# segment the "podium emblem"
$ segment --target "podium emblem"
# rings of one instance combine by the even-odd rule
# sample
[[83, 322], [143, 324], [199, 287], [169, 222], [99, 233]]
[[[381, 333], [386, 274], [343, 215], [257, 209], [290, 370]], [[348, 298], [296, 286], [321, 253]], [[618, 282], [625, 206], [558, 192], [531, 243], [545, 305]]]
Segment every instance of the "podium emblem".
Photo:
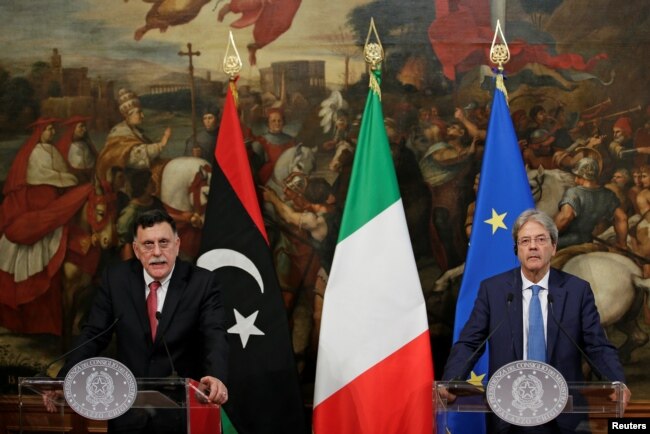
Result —
[[134, 402], [137, 392], [137, 384], [135, 378], [129, 369], [121, 363], [109, 358], [99, 357], [85, 360], [73, 366], [65, 377], [64, 386], [64, 395], [68, 404], [75, 412], [88, 419], [101, 420], [112, 419], [121, 415], [130, 409]]
[[516, 361], [503, 366], [494, 374], [488, 383], [486, 391], [487, 402], [493, 412], [503, 420], [511, 424], [521, 426], [534, 426], [541, 425], [554, 419], [562, 412], [568, 400], [568, 387], [566, 381], [558, 370], [548, 364], [536, 361]]

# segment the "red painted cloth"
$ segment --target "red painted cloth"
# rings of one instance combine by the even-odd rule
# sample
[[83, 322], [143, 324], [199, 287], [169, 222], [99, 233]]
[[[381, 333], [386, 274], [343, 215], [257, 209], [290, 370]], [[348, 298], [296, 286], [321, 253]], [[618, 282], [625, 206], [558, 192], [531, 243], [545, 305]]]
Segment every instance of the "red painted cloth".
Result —
[[[58, 121], [50, 118], [39, 120], [33, 125], [34, 129], [32, 135], [21, 148], [13, 162], [3, 189], [5, 197], [0, 206], [0, 235], [15, 244], [29, 246], [40, 241], [58, 228], [62, 228], [61, 238], [52, 255], [42, 269], [30, 270], [27, 278], [17, 281], [10, 268], [0, 271], [0, 324], [16, 332], [61, 334], [61, 285], [59, 273], [66, 252], [68, 236], [67, 224], [85, 203], [93, 187], [87, 184], [66, 189], [47, 184], [31, 185], [27, 184], [27, 170], [29, 159], [46, 127]], [[3, 256], [11, 253], [3, 251]], [[22, 260], [16, 256], [15, 261]]]
[[231, 24], [232, 28], [243, 28], [254, 24], [253, 34], [254, 43], [249, 45], [249, 60], [252, 66], [256, 64], [256, 51], [262, 48], [275, 40], [290, 28], [294, 17], [301, 3], [301, 0], [234, 0], [230, 2], [230, 11], [236, 13], [242, 13], [242, 17]]
[[[482, 0], [437, 0], [436, 5], [436, 18], [430, 26], [428, 31], [431, 44], [442, 65], [444, 75], [451, 80], [455, 80], [457, 73], [465, 72], [479, 65], [490, 64], [489, 53], [494, 33], [490, 20], [489, 2]], [[564, 53], [556, 55], [549, 53], [547, 45], [533, 45], [521, 40], [508, 41], [511, 58], [506, 67], [509, 73], [516, 73], [529, 63], [538, 63], [553, 69], [568, 69], [580, 71], [591, 71], [599, 61], [607, 57], [603, 52], [587, 60], [583, 56], [573, 53]]]

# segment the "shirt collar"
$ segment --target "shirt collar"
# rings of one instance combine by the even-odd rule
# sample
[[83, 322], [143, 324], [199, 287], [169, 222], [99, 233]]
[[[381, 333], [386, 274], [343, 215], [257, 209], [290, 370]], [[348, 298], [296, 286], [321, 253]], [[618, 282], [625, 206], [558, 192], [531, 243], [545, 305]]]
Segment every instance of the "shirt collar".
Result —
[[522, 279], [522, 290], [529, 289], [531, 286], [536, 285], [540, 286], [545, 289], [549, 290], [549, 286], [550, 268], [547, 272], [539, 282], [532, 282], [526, 278], [521, 270], [520, 271]]
[[[161, 287], [162, 287], [166, 288], [168, 283], [170, 280], [174, 270], [175, 266], [174, 264], [174, 266], [169, 274], [161, 281], [160, 280]], [[148, 287], [150, 283], [156, 280], [152, 277], [143, 269], [144, 278], [146, 286]]]

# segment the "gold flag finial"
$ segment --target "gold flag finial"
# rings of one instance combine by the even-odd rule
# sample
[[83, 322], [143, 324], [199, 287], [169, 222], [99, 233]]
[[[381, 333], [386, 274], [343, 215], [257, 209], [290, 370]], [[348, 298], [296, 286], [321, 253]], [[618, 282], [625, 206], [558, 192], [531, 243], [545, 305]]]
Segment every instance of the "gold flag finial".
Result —
[[[367, 37], [365, 42], [364, 49], [364, 53], [365, 61], [370, 65], [372, 70], [379, 68], [380, 65], [384, 58], [384, 51], [379, 38], [374, 22], [374, 18], [371, 17], [370, 25]], [[370, 40], [372, 33], [376, 39], [376, 42], [370, 42]]]
[[236, 107], [238, 105], [238, 95], [236, 83], [243, 65], [241, 58], [234, 42], [232, 31], [229, 31], [229, 36], [226, 51], [223, 62], [223, 70], [229, 77], [229, 83]]
[[[504, 93], [507, 102], [508, 99], [507, 92], [503, 78], [503, 72], [504, 70], [503, 65], [510, 60], [510, 54], [509, 49], [501, 28], [500, 21], [497, 20], [494, 36], [490, 51], [490, 60], [497, 65], [498, 70], [496, 80], [496, 87]], [[498, 37], [501, 41], [496, 41]]]
[[[380, 85], [377, 79], [377, 74], [381, 74], [381, 64], [384, 59], [384, 51], [380, 41], [380, 39], [374, 23], [374, 18], [371, 17], [370, 25], [364, 48], [364, 56], [365, 60], [370, 66], [371, 70], [369, 86], [378, 96], [381, 100], [381, 92]], [[373, 33], [376, 40], [376, 42], [370, 42], [371, 36]]]
[[[497, 65], [500, 71], [503, 71], [503, 65], [509, 61], [510, 57], [510, 53], [504, 36], [500, 25], [500, 21], [497, 20], [494, 37], [492, 43], [490, 51], [490, 60]], [[501, 40], [497, 42], [497, 36]]]
[[234, 42], [232, 31], [229, 31], [229, 36], [226, 51], [223, 62], [223, 71], [229, 76], [231, 80], [238, 75], [242, 68], [243, 64], [241, 58]]

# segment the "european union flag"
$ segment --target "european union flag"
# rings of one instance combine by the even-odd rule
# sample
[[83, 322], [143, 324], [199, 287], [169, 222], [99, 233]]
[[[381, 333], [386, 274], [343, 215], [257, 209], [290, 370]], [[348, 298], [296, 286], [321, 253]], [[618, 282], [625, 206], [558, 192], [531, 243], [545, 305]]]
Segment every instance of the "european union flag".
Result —
[[[471, 313], [477, 294], [480, 282], [486, 278], [518, 266], [519, 262], [513, 250], [512, 227], [517, 217], [525, 210], [535, 207], [528, 181], [525, 168], [508, 108], [504, 92], [497, 87], [494, 93], [480, 177], [479, 187], [464, 274], [457, 302], [454, 329], [454, 343], [458, 338], [460, 333]], [[485, 421], [483, 415], [464, 413], [460, 418], [458, 414], [450, 414], [448, 421], [453, 434], [485, 432]], [[487, 384], [488, 360], [488, 347], [475, 366], [471, 375], [472, 382], [480, 381]], [[502, 83], [502, 76], [496, 79]]]

